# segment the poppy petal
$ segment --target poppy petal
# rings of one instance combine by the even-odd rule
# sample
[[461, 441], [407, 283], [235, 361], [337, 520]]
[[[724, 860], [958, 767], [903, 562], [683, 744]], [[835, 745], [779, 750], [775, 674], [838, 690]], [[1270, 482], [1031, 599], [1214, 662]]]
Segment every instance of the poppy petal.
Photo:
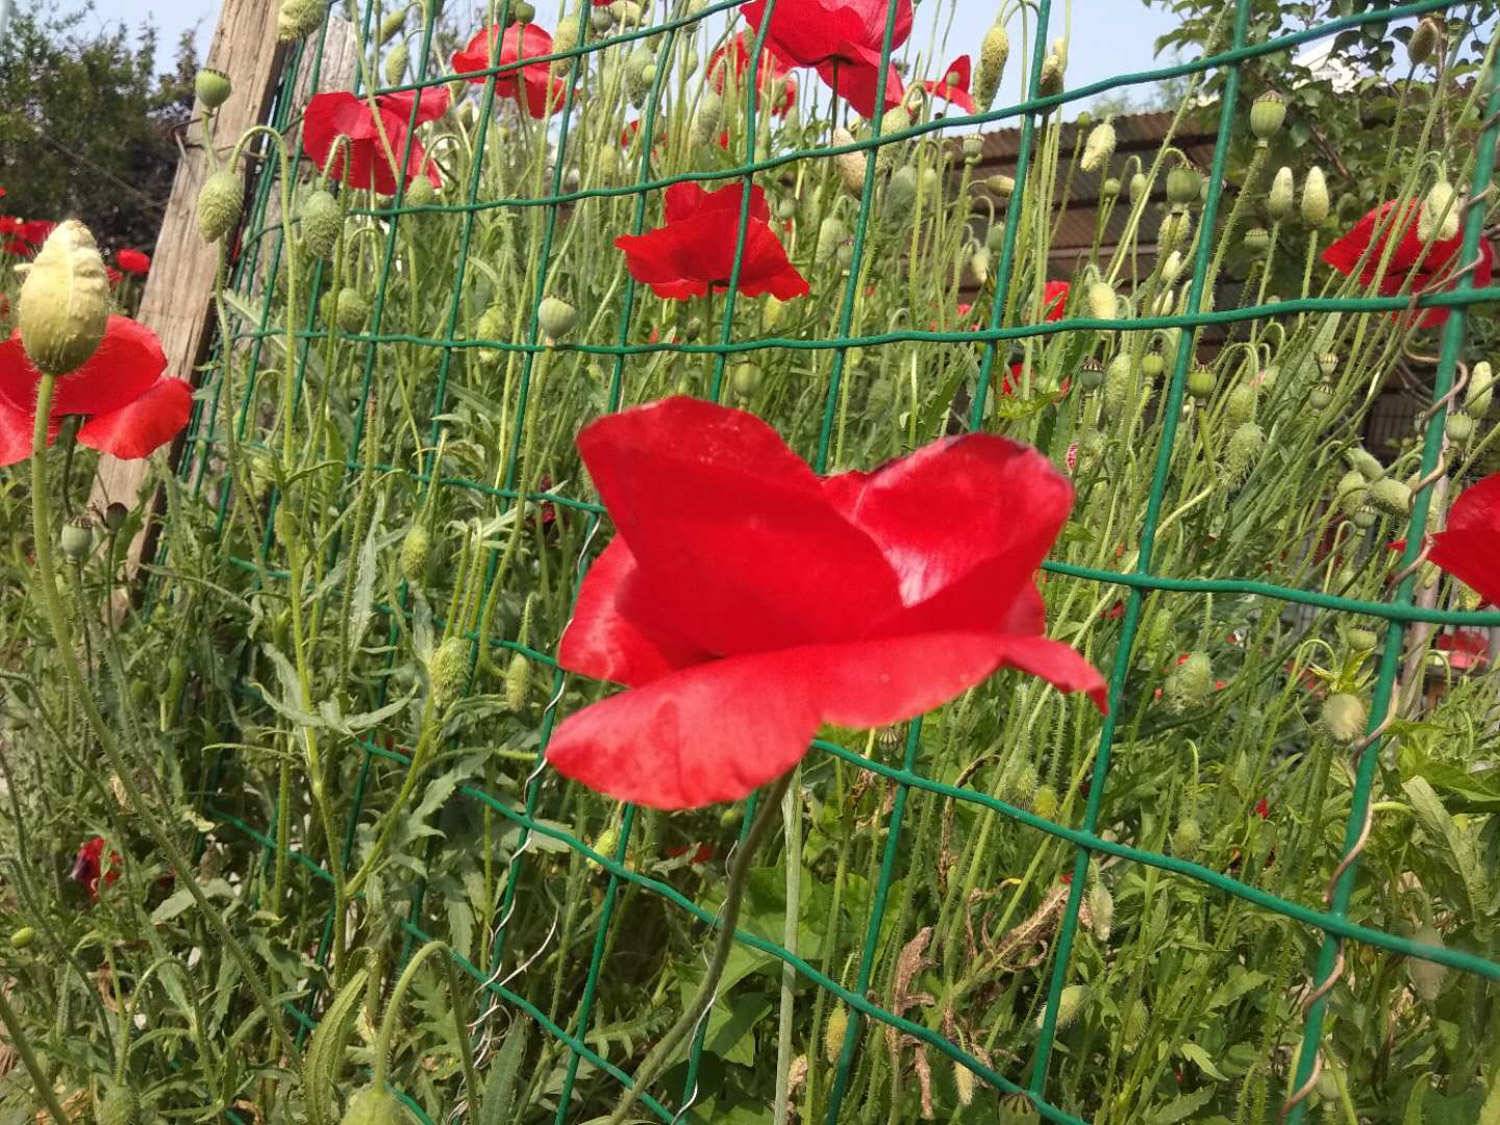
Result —
[[108, 320], [104, 338], [95, 353], [76, 371], [57, 380], [52, 409], [54, 417], [72, 414], [94, 415], [112, 412], [131, 403], [156, 384], [168, 363], [158, 336], [146, 325], [122, 316], [112, 315]]
[[623, 538], [616, 537], [589, 569], [582, 584], [573, 617], [562, 638], [558, 654], [559, 663], [568, 670], [593, 678], [633, 686], [644, 684], [676, 670], [710, 659], [710, 655], [686, 644], [651, 634], [645, 624], [627, 616], [622, 608], [623, 593], [638, 573], [635, 560]]
[[163, 379], [133, 402], [117, 410], [92, 417], [78, 430], [77, 440], [81, 444], [125, 460], [142, 458], [173, 439], [187, 424], [192, 408], [192, 390], [188, 383], [179, 379]]
[[1446, 529], [1434, 535], [1429, 557], [1432, 562], [1478, 592], [1488, 602], [1500, 605], [1500, 472], [1485, 478], [1462, 493], [1452, 506]]
[[31, 364], [24, 350], [18, 329], [9, 338], [0, 343], [0, 403], [15, 411], [30, 415], [34, 407], [38, 382], [41, 376]]
[[[8, 466], [28, 459], [33, 451], [33, 435], [34, 415], [29, 411], [17, 410], [7, 402], [0, 401], [0, 466]], [[49, 444], [58, 427], [54, 422], [49, 435]]]
[[603, 418], [582, 430], [577, 443], [600, 494], [640, 566], [639, 596], [649, 600], [669, 629], [706, 650], [725, 655], [865, 635], [872, 623], [900, 608], [896, 576], [875, 543], [836, 512], [810, 468], [787, 447], [772, 427], [749, 413], [679, 396]]

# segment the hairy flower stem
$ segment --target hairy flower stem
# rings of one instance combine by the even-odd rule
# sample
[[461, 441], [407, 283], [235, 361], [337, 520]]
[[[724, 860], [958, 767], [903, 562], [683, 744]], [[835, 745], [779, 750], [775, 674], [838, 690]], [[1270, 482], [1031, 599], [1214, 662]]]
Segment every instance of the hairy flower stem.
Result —
[[36, 395], [31, 481], [34, 542], [37, 586], [48, 618], [64, 678], [119, 780], [129, 806], [171, 867], [178, 883], [187, 889], [204, 918], [237, 963], [266, 1018], [273, 1035], [288, 1059], [295, 1059], [299, 1053], [281, 1021], [279, 1012], [248, 954], [198, 884], [193, 869], [166, 826], [171, 820], [150, 815], [142, 792], [77, 663], [67, 617], [58, 592], [51, 509], [45, 465], [49, 418], [57, 377], [42, 376]]
[[45, 1073], [24, 1033], [23, 1026], [10, 1005], [4, 989], [0, 989], [0, 1023], [3, 1027], [10, 1045], [14, 1047], [34, 1085], [37, 1097], [41, 1100], [46, 1111], [58, 1125], [64, 1125], [72, 1119], [60, 1106], [50, 1080]]
[[607, 1125], [622, 1125], [641, 1093], [646, 1090], [682, 1042], [703, 1017], [712, 1003], [732, 949], [738, 919], [752, 864], [761, 843], [773, 824], [782, 816], [782, 801], [795, 773], [794, 769], [772, 783], [761, 796], [755, 818], [729, 869], [724, 901], [719, 918], [719, 930], [705, 977], [696, 995], [682, 1015], [648, 1054], [635, 1073], [632, 1086], [626, 1090], [607, 1121]]

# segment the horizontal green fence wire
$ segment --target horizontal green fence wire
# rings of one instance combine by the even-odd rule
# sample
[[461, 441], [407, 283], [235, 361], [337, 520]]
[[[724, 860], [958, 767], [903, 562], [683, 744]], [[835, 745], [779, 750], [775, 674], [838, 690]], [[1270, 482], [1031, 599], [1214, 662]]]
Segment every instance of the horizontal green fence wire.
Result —
[[[1036, 3], [1027, 96], [1001, 109], [942, 118], [883, 133], [877, 120], [869, 136], [851, 144], [764, 156], [756, 154], [756, 98], [749, 98], [746, 148], [733, 168], [658, 175], [652, 170], [651, 147], [663, 67], [642, 119], [639, 175], [631, 185], [562, 190], [578, 68], [589, 53], [654, 36], [671, 37], [716, 13], [732, 13], [741, 0], [724, 0], [689, 15], [588, 42], [588, 6], [578, 9], [580, 46], [539, 57], [571, 63], [567, 95], [557, 114], [555, 156], [546, 193], [482, 199], [485, 128], [461, 202], [409, 205], [400, 185], [390, 206], [353, 210], [387, 224], [368, 330], [341, 335], [361, 352], [362, 400], [370, 396], [379, 348], [400, 344], [435, 350], [428, 448], [416, 473], [364, 458], [364, 415], [358, 415], [344, 470], [406, 474], [421, 490], [460, 488], [491, 498], [503, 513], [522, 501], [574, 508], [586, 521], [585, 545], [603, 525], [602, 507], [555, 491], [518, 488], [518, 440], [497, 484], [438, 474], [436, 456], [453, 358], [474, 347], [522, 356], [514, 434], [520, 435], [536, 363], [544, 356], [601, 356], [612, 360], [606, 407], [620, 409], [626, 363], [662, 353], [714, 357], [712, 396], [720, 396], [728, 357], [771, 349], [834, 352], [814, 468], [826, 469], [841, 380], [849, 350], [903, 344], [981, 344], [983, 356], [969, 423], [981, 426], [1001, 343], [1081, 330], [1146, 331], [1201, 328], [1315, 313], [1388, 313], [1413, 307], [1450, 309], [1421, 459], [1424, 478], [1437, 464], [1444, 423], [1443, 399], [1453, 385], [1470, 306], [1500, 298], [1500, 287], [1476, 288], [1466, 273], [1453, 291], [1408, 297], [1316, 297], [1187, 314], [1102, 321], [1079, 316], [1035, 325], [1002, 325], [1036, 124], [1050, 109], [1130, 86], [1216, 71], [1226, 75], [1202, 224], [1212, 230], [1222, 191], [1231, 124], [1240, 110], [1239, 64], [1354, 28], [1444, 10], [1453, 0], [1425, 0], [1355, 13], [1300, 32], [1250, 42], [1251, 0], [1235, 0], [1231, 49], [1195, 60], [1121, 75], [1045, 97], [1038, 93], [1052, 3]], [[1384, 717], [1398, 677], [1403, 631], [1414, 623], [1498, 627], [1500, 613], [1423, 608], [1414, 604], [1415, 561], [1427, 530], [1431, 490], [1417, 493], [1398, 570], [1405, 574], [1386, 602], [1349, 598], [1238, 577], [1171, 577], [1152, 572], [1153, 553], [1192, 348], [1180, 347], [1170, 374], [1145, 521], [1130, 568], [1116, 572], [1049, 561], [1048, 572], [1124, 590], [1124, 608], [1109, 689], [1113, 709], [1103, 723], [1081, 826], [1070, 828], [984, 793], [923, 776], [918, 759], [920, 721], [910, 724], [899, 768], [833, 742], [816, 741], [815, 754], [892, 783], [896, 793], [886, 819], [886, 842], [852, 989], [775, 942], [740, 929], [735, 940], [769, 955], [864, 1018], [914, 1037], [1000, 1091], [1027, 1098], [1046, 1121], [1083, 1122], [1047, 1099], [1061, 999], [1091, 863], [1100, 855], [1160, 869], [1322, 934], [1314, 985], [1333, 975], [1343, 942], [1354, 942], [1500, 981], [1500, 962], [1352, 923], [1346, 916], [1357, 864], [1344, 866], [1327, 909], [1312, 908], [1190, 861], [1114, 842], [1097, 831], [1132, 650], [1146, 594], [1155, 591], [1251, 597], [1375, 618], [1388, 632], [1370, 714]], [[732, 336], [736, 288], [730, 284], [715, 341], [628, 343], [637, 286], [626, 281], [612, 341], [544, 341], [538, 318], [560, 209], [591, 198], [634, 197], [633, 233], [645, 229], [647, 195], [676, 183], [750, 179], [812, 157], [869, 150], [946, 129], [1020, 121], [1021, 138], [993, 297], [985, 326], [965, 332], [907, 330], [857, 334], [852, 328], [876, 167], [870, 160], [853, 239], [853, 262], [831, 334], [819, 339]], [[902, 817], [911, 791], [973, 805], [1073, 846], [1072, 884], [1052, 960], [1039, 1042], [1029, 1064], [1004, 1073], [940, 1034], [869, 999], [871, 959], [901, 848]], [[628, 1087], [634, 1078], [585, 1043], [603, 965], [605, 938], [624, 887], [644, 892], [712, 929], [721, 924], [714, 914], [669, 885], [625, 864], [636, 813], [627, 808], [610, 855], [539, 815], [543, 757], [565, 681], [554, 655], [542, 648], [470, 632], [472, 644], [523, 652], [550, 672], [550, 702], [543, 712], [535, 763], [518, 800], [462, 785], [457, 793], [518, 828], [522, 844], [511, 859], [490, 965], [453, 957], [481, 993], [515, 1009], [572, 1053], [556, 1117], [563, 1123], [581, 1062]], [[498, 979], [507, 927], [530, 843], [537, 837], [561, 845], [608, 875], [579, 1010], [565, 1027]], [[507, 208], [545, 208], [536, 291], [520, 339], [457, 338], [462, 292], [477, 214]], [[458, 214], [463, 220], [442, 336], [382, 331], [400, 223], [428, 213]], [[253, 320], [218, 342], [221, 349], [248, 349], [248, 370], [259, 371], [267, 341], [291, 340], [299, 394], [312, 350], [327, 334], [317, 328], [313, 297], [291, 333], [273, 324], [274, 286], [256, 294], [255, 264], [267, 243], [272, 275], [282, 254], [282, 226], [271, 217], [278, 186], [274, 162], [266, 161], [258, 175], [232, 288], [260, 299]], [[201, 491], [215, 452], [224, 448], [222, 385], [216, 382], [195, 414], [178, 470]], [[290, 52], [267, 123], [288, 130], [304, 78], [317, 90], [325, 43], [319, 36]], [[204, 814], [326, 883], [330, 869], [284, 843], [275, 824], [259, 827], [217, 805], [211, 783]], [[349, 865], [372, 762], [410, 764], [402, 750], [362, 739], [363, 765], [346, 829], [341, 863]], [[1345, 852], [1355, 851], [1369, 806], [1379, 737], [1359, 760], [1344, 839]], [[1473, 195], [1490, 187], [1500, 123], [1500, 71], [1492, 72]], [[703, 1038], [699, 1029], [678, 1105], [643, 1095], [639, 1105], [662, 1122], [689, 1121]], [[377, 88], [361, 68], [355, 91], [384, 93], [425, 89], [455, 80], [455, 74], [426, 74], [433, 47], [430, 20], [420, 44], [416, 82]], [[1312, 1076], [1325, 1022], [1321, 996], [1307, 1010], [1293, 1087]], [[836, 1123], [860, 1036], [861, 1019], [853, 1019], [840, 1044], [827, 1121]], [[488, 124], [496, 102], [496, 79], [522, 65], [514, 62], [481, 70], [480, 120]], [[1211, 241], [1201, 239], [1193, 263], [1187, 308], [1202, 308]], [[270, 520], [260, 556], [231, 561], [264, 581], [287, 577], [269, 564]], [[377, 605], [394, 639], [413, 611], [405, 588], [395, 602]], [[233, 414], [237, 438], [251, 450], [253, 378]], [[1468, 210], [1459, 261], [1472, 261], [1481, 237], [1482, 209]], [[431, 937], [417, 922], [424, 885], [418, 886], [404, 927], [408, 950]], [[302, 1036], [316, 1023], [317, 996], [286, 1010]], [[740, 276], [749, 194], [741, 210], [732, 277]], [[755, 89], [763, 29], [750, 49], [749, 89]], [[879, 83], [882, 90], [893, 43], [888, 18]], [[329, 918], [316, 957], [326, 965], [333, 931]], [[367, 37], [378, 14], [368, 3], [360, 17]], [[1290, 1106], [1288, 1120], [1302, 1121], [1306, 1103]], [[426, 1123], [421, 1106], [403, 1093], [406, 1107]], [[498, 552], [485, 561], [494, 575]]]

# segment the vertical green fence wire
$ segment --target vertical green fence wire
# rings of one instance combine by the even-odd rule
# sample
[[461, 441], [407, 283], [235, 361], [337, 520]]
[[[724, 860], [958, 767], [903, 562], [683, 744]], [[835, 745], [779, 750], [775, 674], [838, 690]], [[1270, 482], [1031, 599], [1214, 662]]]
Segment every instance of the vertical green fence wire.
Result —
[[[1046, 1121], [1083, 1122], [1047, 1097], [1050, 1064], [1092, 857], [1097, 852], [1166, 870], [1323, 931], [1291, 1090], [1315, 1080], [1329, 987], [1341, 972], [1343, 943], [1353, 940], [1500, 980], [1500, 963], [1461, 951], [1435, 948], [1351, 923], [1347, 915], [1371, 803], [1380, 733], [1396, 686], [1405, 624], [1415, 621], [1500, 625], [1500, 614], [1421, 610], [1412, 603], [1416, 576], [1407, 573], [1388, 604], [1361, 602], [1258, 582], [1169, 578], [1152, 572], [1155, 538], [1168, 483], [1194, 333], [1203, 327], [1274, 315], [1272, 308], [1203, 311], [1210, 255], [1244, 60], [1348, 29], [1446, 8], [1453, 0], [1430, 0], [1352, 15], [1263, 43], [1248, 42], [1251, 0], [1235, 0], [1231, 48], [1200, 60], [1119, 77], [1058, 95], [1042, 96], [1039, 85], [1052, 3], [1039, 0], [1025, 95], [1018, 105], [885, 134], [878, 112], [858, 150], [868, 155], [845, 285], [831, 336], [821, 341], [759, 340], [753, 346], [832, 351], [813, 468], [828, 471], [833, 429], [851, 348], [865, 344], [974, 342], [976, 335], [916, 332], [855, 336], [880, 147], [945, 127], [1020, 119], [1020, 144], [969, 424], [981, 429], [990, 404], [994, 365], [1005, 342], [1074, 330], [1183, 329], [1162, 408], [1163, 423], [1135, 563], [1126, 574], [1048, 563], [1052, 571], [1129, 588], [1108, 686], [1111, 708], [1101, 727], [1083, 819], [1078, 828], [1053, 823], [990, 796], [921, 776], [922, 721], [909, 724], [899, 768], [827, 743], [818, 748], [894, 787], [876, 880], [851, 981], [846, 985], [771, 941], [740, 930], [738, 940], [769, 955], [852, 1009], [828, 1092], [827, 1125], [840, 1121], [866, 1020], [909, 1034], [1006, 1093], [1024, 1094]], [[663, 31], [668, 57], [682, 27], [696, 35], [698, 18], [736, 7], [723, 2], [694, 17], [590, 43], [589, 7], [578, 10], [578, 45], [557, 54], [572, 61], [545, 195], [502, 201], [482, 198], [498, 77], [525, 62], [493, 63], [486, 69], [471, 166], [462, 202], [409, 209], [400, 176], [392, 206], [374, 213], [387, 225], [369, 330], [344, 336], [363, 348], [359, 400], [366, 403], [376, 386], [380, 347], [433, 347], [438, 355], [426, 447], [419, 452], [419, 496], [446, 485], [437, 456], [453, 361], [464, 344], [457, 336], [479, 212], [492, 206], [543, 207], [533, 285], [521, 341], [479, 341], [520, 356], [514, 418], [495, 502], [519, 520], [540, 492], [522, 455], [523, 433], [552, 363], [567, 349], [611, 358], [606, 410], [617, 411], [625, 401], [627, 364], [637, 355], [664, 351], [713, 356], [709, 397], [721, 398], [727, 363], [752, 342], [735, 338], [736, 284], [742, 270], [754, 177], [828, 150], [757, 156], [762, 50], [776, 0], [771, 0], [749, 50], [744, 161], [730, 170], [663, 174], [653, 167], [653, 144], [667, 66], [658, 66], [640, 122], [638, 174], [629, 186], [562, 191], [581, 68], [591, 52]], [[1312, 909], [1186, 861], [1104, 840], [1097, 832], [1130, 662], [1147, 593], [1161, 590], [1230, 592], [1375, 616], [1387, 621], [1387, 641], [1374, 694], [1370, 736], [1359, 758], [1343, 849], [1325, 910]], [[1127, 325], [1070, 318], [1052, 325], [1006, 326], [1007, 310], [1021, 299], [1012, 286], [1038, 118], [1095, 92], [1218, 68], [1226, 70], [1213, 159], [1184, 315], [1137, 318]], [[994, 812], [1074, 846], [1072, 879], [1052, 958], [1039, 1038], [1026, 1075], [1001, 1073], [945, 1037], [876, 1003], [872, 989], [891, 889], [898, 870], [905, 810], [912, 790]], [[489, 965], [457, 960], [479, 990], [527, 1015], [569, 1052], [554, 1121], [566, 1122], [584, 1062], [626, 1086], [633, 1078], [587, 1045], [621, 893], [626, 886], [647, 891], [707, 928], [720, 920], [673, 887], [625, 866], [638, 811], [626, 805], [609, 855], [540, 817], [545, 751], [560, 709], [566, 677], [551, 658], [551, 693], [540, 719], [537, 752], [517, 802], [465, 785], [459, 791], [518, 832], [496, 912]], [[588, 198], [634, 197], [630, 233], [643, 232], [653, 199], [670, 183], [732, 180], [743, 186], [735, 250], [716, 343], [630, 344], [638, 284], [625, 279], [613, 344], [558, 345], [541, 339], [540, 306], [554, 275], [553, 245], [562, 206]], [[543, 838], [567, 847], [607, 873], [578, 1006], [565, 1021], [541, 1010], [499, 979], [528, 851]], [[242, 292], [265, 286], [247, 351], [249, 377], [234, 423], [237, 433], [217, 436], [221, 397], [234, 389], [218, 381], [197, 412], [180, 470], [202, 489], [218, 441], [242, 439], [251, 421], [256, 376], [272, 323], [275, 277], [284, 239], [265, 224], [278, 172], [266, 159], [255, 187], [251, 226], [230, 280]], [[383, 324], [403, 216], [426, 211], [460, 213], [458, 247], [438, 340], [386, 334]], [[1426, 300], [1453, 309], [1443, 334], [1434, 408], [1426, 422], [1421, 473], [1430, 486], [1440, 470], [1444, 413], [1465, 333], [1466, 308], [1481, 294], [1465, 274], [1454, 292]], [[376, 760], [409, 768], [407, 756], [362, 739], [362, 759], [338, 861], [348, 869]], [[684, 1083], [675, 1108], [643, 1092], [642, 1107], [662, 1121], [690, 1120], [708, 1019], [691, 1040]], [[1490, 184], [1500, 121], [1500, 61], [1493, 61], [1474, 195]], [[1287, 302], [1280, 310], [1391, 311], [1405, 299], [1339, 298]], [[312, 282], [296, 354], [287, 354], [282, 375], [302, 384], [315, 341]], [[575, 599], [604, 516], [598, 504], [576, 503], [587, 514], [571, 592]], [[272, 124], [290, 126], [303, 51], [294, 52], [273, 108]], [[1428, 520], [1431, 488], [1416, 494], [1402, 567], [1417, 559]], [[428, 74], [435, 29], [425, 19], [414, 90], [435, 86], [455, 76]], [[893, 48], [895, 0], [889, 2], [874, 102], [882, 106]], [[428, 938], [419, 921], [427, 883], [418, 878], [402, 930], [409, 944]], [[1462, 261], [1472, 261], [1482, 233], [1483, 209], [1472, 206], [1464, 216]], [[491, 547], [485, 562], [483, 602], [500, 597], [502, 555]], [[358, 470], [366, 411], [356, 410], [344, 488]], [[236, 818], [221, 817], [272, 853], [278, 848], [274, 823], [266, 833]], [[404, 585], [389, 628], [392, 640], [409, 606]], [[315, 993], [293, 1017], [304, 1035], [317, 1001]], [[327, 964], [334, 927], [327, 918], [316, 963]], [[325, 883], [329, 871], [300, 853], [291, 857]], [[503, 638], [473, 635], [470, 661]], [[369, 43], [377, 0], [364, 5], [362, 43]], [[357, 88], [378, 86], [361, 51]], [[400, 167], [409, 161], [417, 110], [413, 105]], [[1307, 1103], [1294, 1098], [1286, 1108], [1289, 1121], [1301, 1122]], [[272, 544], [268, 533], [252, 569], [262, 573]], [[311, 57], [315, 89], [324, 49], [320, 39]], [[229, 482], [220, 482], [220, 530], [228, 507]], [[506, 25], [511, 0], [499, 0], [498, 23]], [[233, 350], [239, 336], [218, 343]]]

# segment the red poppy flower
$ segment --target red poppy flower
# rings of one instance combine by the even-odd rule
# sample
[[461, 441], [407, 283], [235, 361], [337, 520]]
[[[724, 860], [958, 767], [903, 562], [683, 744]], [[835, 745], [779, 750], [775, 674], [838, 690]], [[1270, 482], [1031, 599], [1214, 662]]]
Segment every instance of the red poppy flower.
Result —
[[94, 901], [98, 902], [101, 878], [106, 888], [119, 880], [122, 858], [118, 852], [111, 851], [105, 867], [104, 853], [105, 841], [102, 836], [95, 836], [86, 841], [78, 850], [69, 877], [84, 887]]
[[748, 413], [681, 396], [597, 420], [578, 436], [578, 449], [617, 527], [617, 535], [589, 572], [558, 656], [565, 669], [630, 687], [567, 718], [552, 738], [547, 757], [561, 773], [616, 798], [672, 810], [737, 799], [793, 767], [822, 723], [865, 728], [903, 721], [941, 704], [1006, 666], [1044, 677], [1065, 691], [1086, 690], [1105, 708], [1105, 681], [1077, 652], [1044, 636], [1043, 604], [1033, 579], [1073, 504], [1070, 484], [1036, 451], [990, 434], [971, 434], [937, 442], [878, 470], [818, 478], [765, 423]]
[[1458, 629], [1451, 633], [1443, 633], [1435, 639], [1435, 648], [1439, 651], [1448, 652], [1450, 666], [1457, 670], [1478, 669], [1489, 663], [1490, 649], [1488, 637], [1484, 631], [1476, 629]]
[[[193, 394], [187, 381], [163, 377], [167, 360], [157, 337], [149, 328], [122, 316], [110, 316], [104, 338], [95, 354], [78, 370], [57, 380], [51, 409], [49, 442], [66, 415], [82, 415], [86, 419], [77, 432], [78, 443], [123, 459], [141, 459], [172, 439], [188, 422]], [[41, 376], [28, 360], [17, 332], [0, 346], [0, 465], [14, 464], [31, 456], [36, 393]]]
[[[613, 244], [627, 254], [627, 268], [636, 280], [649, 285], [659, 297], [685, 299], [727, 289], [735, 253], [743, 185], [738, 183], [710, 192], [691, 182], [669, 185], [665, 192], [665, 225], [640, 235], [620, 235]], [[746, 229], [738, 289], [749, 297], [770, 293], [783, 301], [808, 294], [809, 286], [793, 265], [769, 224], [770, 213], [761, 188], [752, 186], [749, 223]]]
[[940, 80], [928, 80], [923, 82], [923, 86], [931, 96], [945, 100], [957, 106], [969, 115], [976, 112], [976, 106], [970, 94], [971, 64], [969, 55], [962, 55], [949, 64]]
[[[542, 118], [558, 109], [566, 96], [567, 84], [563, 78], [552, 73], [550, 61], [542, 61], [515, 66], [523, 60], [541, 58], [553, 52], [553, 40], [549, 33], [535, 24], [511, 24], [501, 36], [499, 57], [493, 65], [514, 67], [494, 74], [496, 96], [515, 99], [534, 118]], [[464, 49], [453, 54], [452, 63], [454, 73], [471, 75], [469, 82], [482, 85], [487, 81], [493, 43], [500, 26], [494, 25], [477, 33]]]
[[1267, 798], [1263, 797], [1256, 803], [1253, 810], [1256, 816], [1264, 820], [1269, 818], [1269, 804]]
[[143, 276], [149, 273], [151, 266], [151, 260], [148, 255], [138, 250], [126, 248], [115, 252], [115, 264], [122, 272]]
[[[628, 149], [632, 146], [639, 134], [642, 126], [642, 121], [638, 119], [627, 122], [623, 127], [620, 134], [619, 141], [621, 148]], [[668, 137], [666, 131], [658, 124], [653, 128], [652, 137], [652, 143], [653, 149], [666, 144]]]
[[113, 266], [106, 265], [105, 270], [108, 283], [111, 288], [117, 286], [124, 280], [124, 274], [118, 269]]
[[[368, 101], [349, 92], [318, 93], [310, 100], [303, 119], [304, 148], [320, 170], [354, 188], [372, 188], [384, 195], [396, 194], [396, 168], [410, 144], [404, 171], [405, 185], [423, 173], [436, 188], [442, 186], [437, 167], [428, 160], [421, 142], [407, 132], [413, 106], [417, 104], [417, 125], [439, 119], [449, 108], [450, 96], [446, 86], [422, 90], [419, 100], [416, 91], [375, 97], [377, 112], [371, 111]], [[348, 142], [335, 143], [340, 136], [348, 137]]]
[[[865, 118], [875, 117], [875, 96], [880, 70], [888, 5], [887, 0], [776, 0], [764, 45], [782, 58], [798, 65], [816, 67], [821, 78]], [[897, 0], [891, 46], [893, 51], [907, 40], [913, 24], [912, 0]], [[883, 111], [901, 102], [905, 90], [894, 65], [887, 64]], [[767, 0], [750, 0], [741, 10], [751, 28], [758, 32], [766, 12]]]
[[1063, 281], [1047, 281], [1044, 285], [1042, 305], [1043, 311], [1044, 322], [1055, 322], [1063, 318], [1070, 291], [1070, 283]]
[[[796, 79], [791, 74], [792, 64], [767, 48], [762, 50], [759, 63], [758, 82], [761, 93], [777, 96], [770, 112], [784, 117], [796, 103], [798, 89]], [[753, 37], [742, 31], [726, 44], [718, 47], [709, 59], [706, 73], [715, 92], [723, 95], [731, 73], [737, 82], [743, 83], [748, 75]]]
[[33, 245], [40, 246], [58, 225], [56, 221], [46, 220], [27, 220], [21, 224], [21, 237]]
[[1429, 560], [1475, 590], [1489, 603], [1500, 604], [1500, 472], [1487, 477], [1463, 492], [1452, 505], [1445, 530], [1432, 536]]
[[[1374, 284], [1381, 296], [1398, 296], [1411, 277], [1410, 293], [1421, 292], [1444, 278], [1461, 249], [1462, 235], [1435, 242], [1424, 251], [1418, 232], [1419, 203], [1409, 200], [1398, 217], [1391, 217], [1398, 204], [1389, 201], [1369, 212], [1323, 252], [1322, 260], [1339, 272], [1351, 277], [1358, 268], [1361, 285], [1367, 288]], [[1487, 239], [1480, 239], [1473, 283], [1477, 288], [1490, 285], [1493, 271], [1493, 251]], [[1417, 323], [1425, 328], [1440, 325], [1449, 318], [1447, 307], [1426, 310]], [[1398, 239], [1382, 274], [1381, 263], [1391, 238]], [[1376, 228], [1382, 229], [1377, 239]]]

